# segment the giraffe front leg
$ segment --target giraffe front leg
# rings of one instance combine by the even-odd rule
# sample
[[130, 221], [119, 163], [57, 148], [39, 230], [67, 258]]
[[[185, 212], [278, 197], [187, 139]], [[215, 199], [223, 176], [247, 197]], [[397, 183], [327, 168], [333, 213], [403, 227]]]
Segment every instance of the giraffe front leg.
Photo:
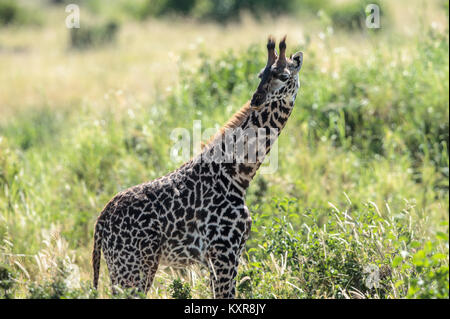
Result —
[[210, 283], [214, 298], [217, 299], [231, 299], [235, 297], [235, 284], [236, 286], [235, 278], [237, 274], [238, 262], [232, 262], [224, 261], [225, 255], [220, 258], [210, 261]]
[[251, 219], [249, 209], [244, 205], [231, 212], [230, 216], [235, 217], [231, 219], [223, 217], [224, 219], [218, 223], [224, 225], [225, 218], [228, 223], [232, 223], [232, 226], [223, 226], [219, 228], [220, 230], [217, 237], [212, 241], [208, 256], [208, 265], [210, 272], [210, 283], [215, 298], [220, 299], [235, 298], [235, 288], [236, 284], [235, 279], [239, 264], [240, 257], [245, 247], [245, 244], [249, 236], [251, 225]]
[[239, 246], [233, 249], [226, 250], [222, 244], [221, 246], [220, 252], [213, 258], [209, 260], [210, 278], [210, 283], [213, 293], [214, 299], [230, 299], [235, 298], [236, 278], [239, 264], [239, 260], [244, 248], [248, 233], [246, 233], [242, 238]]

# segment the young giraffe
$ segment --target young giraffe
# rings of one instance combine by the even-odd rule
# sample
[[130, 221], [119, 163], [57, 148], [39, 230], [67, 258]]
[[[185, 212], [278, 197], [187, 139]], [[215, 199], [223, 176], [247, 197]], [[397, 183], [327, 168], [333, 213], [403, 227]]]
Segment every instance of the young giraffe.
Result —
[[[262, 143], [253, 136], [235, 135], [232, 139], [236, 144], [243, 143], [245, 150], [263, 150], [256, 160], [251, 160], [248, 154], [241, 156], [239, 161], [230, 152], [225, 141], [228, 132], [239, 129], [245, 132], [252, 131], [275, 132], [275, 138], [279, 135], [292, 111], [299, 86], [298, 74], [302, 65], [303, 55], [300, 51], [289, 58], [285, 56], [286, 46], [284, 37], [279, 45], [280, 56], [276, 54], [274, 38], [268, 37], [268, 63], [259, 75], [261, 81], [250, 102], [244, 105], [209, 143], [203, 148], [201, 153], [175, 171], [161, 178], [132, 187], [116, 195], [102, 211], [95, 226], [93, 256], [94, 288], [98, 285], [101, 251], [103, 251], [108, 268], [112, 287], [117, 285], [123, 288], [135, 288], [145, 294], [150, 288], [159, 264], [177, 267], [184, 267], [195, 262], [203, 264], [209, 269], [211, 286], [215, 298], [235, 298], [235, 279], [240, 257], [250, 232], [251, 220], [249, 211], [245, 204], [245, 192], [274, 141], [273, 135], [263, 137]], [[230, 160], [226, 161], [212, 160], [212, 154], [221, 155]]]

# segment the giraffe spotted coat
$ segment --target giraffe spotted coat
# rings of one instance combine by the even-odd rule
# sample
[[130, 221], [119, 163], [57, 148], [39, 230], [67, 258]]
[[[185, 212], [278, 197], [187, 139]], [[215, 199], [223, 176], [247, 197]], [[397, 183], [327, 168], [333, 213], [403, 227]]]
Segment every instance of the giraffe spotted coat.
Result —
[[[225, 133], [221, 132], [203, 150], [200, 154], [176, 170], [158, 179], [132, 187], [117, 194], [105, 207], [98, 218], [94, 233], [93, 265], [94, 271], [94, 287], [98, 286], [101, 250], [104, 255], [113, 287], [134, 288], [145, 293], [149, 290], [159, 265], [178, 267], [184, 267], [193, 263], [200, 263], [209, 269], [211, 286], [215, 298], [233, 298], [235, 294], [235, 280], [240, 258], [251, 228], [251, 219], [249, 211], [245, 204], [245, 192], [273, 143], [273, 139], [264, 139], [264, 155], [253, 162], [245, 155], [243, 161], [218, 162], [205, 159], [215, 150], [225, 156], [229, 155], [222, 138]], [[299, 86], [298, 73], [302, 64], [302, 53], [298, 52], [290, 60], [285, 57], [285, 40], [280, 41], [280, 57], [276, 54], [274, 40], [269, 37], [267, 65], [260, 74], [261, 82], [252, 98], [232, 119], [226, 128], [231, 129], [275, 129], [276, 137], [280, 133], [292, 111]], [[250, 148], [255, 146], [255, 141], [250, 138], [239, 137]]]

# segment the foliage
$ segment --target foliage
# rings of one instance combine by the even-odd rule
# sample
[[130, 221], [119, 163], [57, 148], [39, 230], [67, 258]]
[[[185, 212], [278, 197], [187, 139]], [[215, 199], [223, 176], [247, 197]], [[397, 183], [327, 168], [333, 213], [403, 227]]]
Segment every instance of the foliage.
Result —
[[0, 292], [1, 292], [0, 296], [6, 299], [8, 299], [12, 297], [15, 284], [14, 271], [8, 265], [4, 264], [0, 264]]
[[242, 12], [251, 13], [256, 19], [268, 16], [291, 15], [311, 16], [323, 11], [327, 14], [335, 27], [350, 30], [359, 30], [366, 29], [365, 23], [366, 15], [365, 9], [368, 4], [376, 4], [380, 7], [384, 28], [390, 20], [389, 14], [383, 1], [354, 0], [336, 4], [328, 0], [277, 0], [245, 0], [241, 1], [233, 0], [140, 0], [131, 2], [122, 0], [114, 0], [109, 2], [107, 7], [100, 0], [77, 0], [75, 1], [57, 1], [57, 3], [75, 3], [88, 8], [91, 12], [108, 17], [122, 17], [124, 12], [129, 16], [139, 20], [143, 20], [150, 17], [155, 17], [179, 15], [205, 21], [213, 21], [221, 23], [226, 23], [232, 21], [238, 21]]
[[60, 260], [54, 270], [53, 277], [49, 281], [45, 281], [41, 283], [32, 283], [29, 288], [29, 293], [27, 298], [34, 299], [92, 299], [97, 297], [97, 291], [91, 288], [89, 283], [83, 283], [80, 288], [73, 288], [69, 287], [66, 281], [70, 273], [64, 263]]
[[235, 1], [237, 0], [221, 0], [217, 1], [207, 0], [191, 0], [187, 1], [173, 0], [147, 1], [143, 2], [139, 8], [129, 6], [129, 9], [138, 17], [142, 19], [148, 16], [158, 16], [170, 14], [176, 14], [193, 17], [204, 20], [213, 20], [222, 23], [239, 19], [239, 14], [243, 11], [250, 12], [257, 17], [263, 14], [279, 15], [302, 10], [318, 11], [320, 6], [325, 5], [327, 1], [323, 0], [319, 1], [306, 1], [284, 0], [280, 1], [268, 0], [259, 1], [253, 0]]
[[[311, 298], [395, 298], [407, 296], [417, 298], [448, 298], [448, 257], [448, 246], [443, 245], [448, 237], [448, 233], [441, 233], [435, 238], [425, 240], [414, 234], [421, 233], [423, 225], [409, 223], [412, 212], [407, 208], [397, 217], [382, 215], [376, 206], [369, 204], [364, 211], [353, 211], [349, 206], [344, 212], [333, 208], [323, 226], [316, 215], [308, 211], [301, 213], [296, 211], [296, 198], [273, 202], [270, 222], [264, 227], [264, 215], [255, 215], [254, 222], [256, 227], [264, 230], [257, 236], [261, 248], [253, 248], [248, 251], [248, 262], [239, 276], [240, 280], [249, 277], [237, 288], [243, 298], [270, 298], [271, 290], [271, 281], [278, 282], [277, 287], [285, 287], [274, 294], [278, 297]], [[271, 272], [275, 278], [266, 275]]]
[[70, 47], [76, 49], [85, 49], [89, 48], [96, 47], [114, 42], [120, 25], [116, 21], [111, 21], [102, 24], [96, 25], [87, 25], [84, 23], [82, 28], [74, 28], [70, 29]]
[[190, 299], [192, 298], [191, 293], [191, 288], [188, 283], [184, 283], [178, 278], [173, 280], [169, 287], [170, 291], [171, 297], [175, 299]]
[[[407, 296], [409, 298], [423, 298], [427, 299], [434, 298], [449, 298], [449, 279], [448, 256], [448, 246], [446, 255], [445, 251], [441, 253], [439, 245], [448, 243], [448, 233], [439, 232], [436, 236], [436, 240], [425, 242], [422, 246], [419, 242], [414, 242], [414, 245], [421, 249], [414, 253], [414, 255], [410, 256], [407, 261], [403, 260], [404, 263], [403, 268], [412, 268], [414, 275], [410, 280], [410, 284]], [[401, 284], [401, 281], [396, 284]]]
[[27, 24], [36, 25], [41, 23], [41, 19], [36, 13], [31, 11], [30, 9], [19, 4], [14, 0], [0, 0], [0, 26], [17, 25], [25, 25]]

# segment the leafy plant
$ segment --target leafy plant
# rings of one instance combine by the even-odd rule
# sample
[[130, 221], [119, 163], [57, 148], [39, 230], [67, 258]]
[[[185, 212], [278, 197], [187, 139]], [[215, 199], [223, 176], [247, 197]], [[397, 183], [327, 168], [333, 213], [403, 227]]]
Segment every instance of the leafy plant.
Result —
[[70, 273], [69, 271], [62, 261], [59, 261], [57, 267], [55, 267], [53, 276], [51, 280], [40, 283], [33, 283], [30, 285], [27, 297], [31, 299], [92, 299], [97, 297], [97, 291], [91, 287], [89, 283], [83, 283], [80, 288], [70, 288], [67, 284], [66, 280]]
[[6, 299], [12, 298], [13, 296], [13, 292], [15, 285], [15, 277], [14, 272], [11, 267], [5, 264], [0, 264], [0, 290], [2, 294], [0, 296], [1, 296]]
[[414, 275], [409, 281], [410, 284], [407, 295], [408, 298], [423, 298], [427, 299], [434, 298], [449, 298], [449, 277], [448, 254], [447, 255], [438, 248], [439, 244], [443, 244], [448, 243], [448, 234], [440, 232], [437, 236], [436, 241], [426, 241], [422, 249], [413, 254], [409, 261], [414, 270]]
[[12, 0], [0, 0], [0, 25], [6, 26], [11, 25], [22, 25], [31, 24], [36, 25], [40, 23], [40, 18], [36, 12], [33, 12], [28, 8], [21, 5], [16, 1]]
[[179, 279], [178, 278], [173, 280], [169, 287], [171, 295], [172, 298], [177, 299], [190, 299], [192, 298], [190, 285], [188, 283], [184, 283]]
[[328, 6], [328, 0], [313, 1], [309, 0], [300, 1], [290, 0], [273, 1], [275, 0], [265, 0], [261, 1], [251, 0], [238, 1], [234, 0], [190, 0], [186, 1], [174, 0], [163, 0], [155, 1], [143, 0], [132, 5], [130, 4], [124, 5], [124, 8], [134, 16], [140, 19], [144, 19], [150, 16], [161, 16], [175, 14], [185, 16], [190, 16], [196, 19], [214, 21], [221, 23], [225, 23], [238, 20], [241, 12], [245, 11], [250, 13], [257, 18], [266, 15], [270, 15], [274, 16], [284, 14], [289, 14], [295, 12], [308, 12], [314, 14], [321, 8]]

